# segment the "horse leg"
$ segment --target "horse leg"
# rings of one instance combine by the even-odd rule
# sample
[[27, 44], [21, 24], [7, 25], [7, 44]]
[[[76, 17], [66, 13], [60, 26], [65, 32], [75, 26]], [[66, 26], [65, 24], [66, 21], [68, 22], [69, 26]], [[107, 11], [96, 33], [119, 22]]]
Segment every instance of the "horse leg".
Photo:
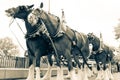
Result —
[[91, 63], [91, 68], [92, 70], [91, 70], [87, 68], [88, 73], [88, 77], [92, 77], [93, 76], [93, 67]]
[[83, 74], [83, 80], [90, 80], [88, 78], [87, 65], [85, 65], [84, 61], [83, 63], [83, 72], [84, 76]]
[[79, 66], [78, 69], [77, 67], [78, 71], [77, 69], [78, 73], [77, 75], [79, 80], [82, 80], [83, 73], [81, 68], [80, 70]]
[[59, 53], [57, 57], [55, 54], [55, 58], [57, 63], [57, 80], [64, 80], [63, 74], [63, 70], [59, 59], [60, 59], [60, 57]]
[[51, 68], [52, 68], [48, 63], [48, 68], [46, 73], [42, 79], [43, 80], [49, 80], [47, 79], [51, 80]]
[[64, 80], [63, 74], [63, 70], [62, 67], [57, 67], [57, 80]]
[[[87, 66], [88, 67], [86, 63], [87, 63], [87, 58], [88, 54], [87, 54], [89, 51], [89, 49], [83, 48], [81, 50], [81, 54], [83, 58], [83, 72], [84, 76], [83, 74], [83, 80], [88, 80], [87, 70]], [[86, 61], [86, 62], [85, 63], [85, 61]], [[85, 66], [85, 64], [86, 64], [86, 65]]]
[[98, 73], [97, 71], [97, 76], [95, 80], [101, 80], [102, 72], [101, 68], [100, 67], [98, 63], [97, 65], [97, 69]]
[[42, 79], [43, 80], [47, 80], [47, 79], [51, 80], [51, 70], [53, 62], [52, 59], [52, 55], [49, 55], [47, 56], [48, 60], [49, 63], [48, 64], [48, 69], [45, 75]]
[[36, 80], [40, 80], [40, 61], [41, 57], [38, 55], [36, 57], [36, 65], [35, 69], [36, 73]]
[[72, 53], [75, 61], [78, 65], [78, 66], [77, 70], [78, 72], [77, 76], [79, 80], [82, 80], [82, 76], [81, 63], [79, 61], [79, 55], [74, 53]]
[[106, 64], [104, 64], [103, 71], [104, 76], [103, 80], [109, 80], [109, 78], [107, 70]]
[[114, 78], [111, 71], [112, 66], [111, 68], [111, 63], [110, 61], [108, 68], [108, 74], [110, 78], [110, 80], [114, 80]]
[[66, 53], [64, 54], [67, 60], [68, 65], [68, 69], [70, 73], [70, 76], [71, 80], [77, 80], [75, 70], [72, 65], [72, 63], [71, 54], [69, 50], [66, 50]]
[[34, 80], [34, 67], [33, 60], [33, 56], [30, 55], [29, 58], [29, 65], [30, 67], [29, 68], [28, 75], [26, 80]]

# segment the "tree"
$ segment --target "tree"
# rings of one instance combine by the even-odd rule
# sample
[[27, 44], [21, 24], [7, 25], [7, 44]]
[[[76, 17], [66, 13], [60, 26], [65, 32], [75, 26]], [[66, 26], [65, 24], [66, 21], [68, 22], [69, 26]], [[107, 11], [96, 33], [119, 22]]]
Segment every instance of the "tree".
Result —
[[114, 61], [116, 62], [120, 62], [120, 53], [114, 56]]
[[120, 22], [114, 29], [116, 39], [119, 39], [120, 37]]
[[7, 37], [0, 39], [0, 51], [6, 56], [11, 55], [9, 56], [13, 56], [19, 54], [19, 51], [18, 46], [16, 46], [13, 42], [11, 38]]

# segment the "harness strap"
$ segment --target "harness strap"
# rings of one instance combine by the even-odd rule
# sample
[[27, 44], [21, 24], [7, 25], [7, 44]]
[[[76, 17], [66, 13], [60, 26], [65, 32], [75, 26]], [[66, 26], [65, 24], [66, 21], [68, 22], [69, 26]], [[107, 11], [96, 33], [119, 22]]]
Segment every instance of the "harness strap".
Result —
[[72, 29], [71, 30], [73, 31], [74, 35], [72, 41], [72, 45], [75, 46], [76, 46], [77, 42], [77, 40], [76, 31]]
[[[29, 35], [26, 35], [26, 37], [27, 39], [32, 38], [33, 38], [41, 36], [45, 41], [46, 39], [46, 43], [47, 41], [51, 47], [52, 46], [51, 48], [53, 49], [52, 53], [56, 53], [55, 54], [55, 57], [58, 65], [60, 66], [60, 59], [59, 59], [57, 51], [52, 39], [51, 38], [51, 37], [46, 27], [45, 26], [45, 25], [41, 19], [41, 23], [43, 24], [38, 23], [40, 24], [37, 24], [38, 28], [35, 32]], [[53, 52], [53, 51], [54, 51], [55, 52]]]
[[64, 32], [61, 28], [61, 25], [60, 20], [57, 16], [58, 20], [58, 27], [54, 35], [50, 37], [53, 37], [51, 38], [55, 39], [59, 37], [63, 36]]
[[40, 23], [35, 25], [39, 28], [30, 34], [26, 34], [25, 37], [26, 39], [38, 37], [43, 35], [40, 33], [48, 33], [46, 28], [43, 22], [42, 23], [41, 25]]
[[[55, 58], [57, 62], [57, 65], [61, 66], [60, 65], [60, 60], [55, 46], [53, 41], [50, 36], [48, 32], [42, 33], [43, 34], [42, 36], [49, 44], [49, 45], [53, 47], [50, 47], [54, 50], [51, 52], [56, 54], [54, 54], [55, 56]], [[49, 43], [49, 42], [50, 42], [51, 43]]]

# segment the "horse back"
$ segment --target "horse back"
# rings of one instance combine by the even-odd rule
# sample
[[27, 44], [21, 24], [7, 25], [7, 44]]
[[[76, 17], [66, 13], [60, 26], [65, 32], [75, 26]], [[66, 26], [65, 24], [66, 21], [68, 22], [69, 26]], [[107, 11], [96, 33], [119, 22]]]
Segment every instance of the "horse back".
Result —
[[67, 28], [67, 29], [65, 33], [69, 38], [72, 42], [73, 41], [75, 40], [76, 44], [79, 48], [85, 47], [89, 47], [89, 41], [86, 34], [82, 33], [79, 32], [72, 29], [68, 27]]
[[85, 47], [89, 47], [89, 41], [86, 34], [78, 32], [76, 33], [78, 44], [78, 46]]

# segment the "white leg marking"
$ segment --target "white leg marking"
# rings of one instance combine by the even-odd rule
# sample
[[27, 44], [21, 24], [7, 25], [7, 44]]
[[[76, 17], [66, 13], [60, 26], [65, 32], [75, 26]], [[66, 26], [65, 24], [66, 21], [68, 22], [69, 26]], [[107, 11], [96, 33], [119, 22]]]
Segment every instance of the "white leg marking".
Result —
[[77, 76], [78, 74], [78, 79], [81, 80], [82, 80], [83, 74], [82, 70], [78, 68], [78, 72]]
[[109, 76], [108, 75], [107, 70], [103, 71], [104, 73], [104, 79], [102, 80], [109, 80]]
[[63, 68], [62, 65], [60, 69], [61, 73], [60, 71], [61, 75], [61, 80], [64, 80], [63, 72]]
[[33, 64], [29, 67], [28, 76], [26, 80], [34, 80], [34, 65]]
[[107, 72], [110, 80], [114, 80], [114, 78], [111, 72], [111, 70], [107, 69]]
[[75, 69], [74, 69], [70, 71], [70, 76], [71, 80], [77, 80], [77, 76], [75, 72]]
[[70, 72], [68, 70], [68, 74], [65, 76], [63, 77], [66, 78], [70, 78]]
[[110, 79], [110, 80], [114, 80], [114, 78], [112, 74], [111, 69], [112, 67], [110, 62], [109, 64], [108, 71], [108, 75]]
[[49, 65], [48, 64], [48, 69], [45, 75], [42, 79], [43, 80], [47, 80], [47, 79], [51, 80], [51, 68], [53, 68]]
[[101, 80], [102, 75], [103, 73], [102, 74], [103, 71], [101, 69], [99, 72], [98, 70], [97, 76], [95, 80]]
[[91, 69], [87, 68], [88, 73], [87, 71], [88, 77], [92, 77], [93, 75], [93, 70], [90, 70]]
[[59, 67], [57, 67], [57, 80], [64, 80], [63, 77], [63, 70]]
[[83, 77], [83, 80], [88, 80], [88, 76], [87, 67], [85, 67], [84, 70], [83, 75], [84, 73]]
[[36, 80], [40, 80], [40, 68], [38, 67], [35, 68], [36, 72]]

